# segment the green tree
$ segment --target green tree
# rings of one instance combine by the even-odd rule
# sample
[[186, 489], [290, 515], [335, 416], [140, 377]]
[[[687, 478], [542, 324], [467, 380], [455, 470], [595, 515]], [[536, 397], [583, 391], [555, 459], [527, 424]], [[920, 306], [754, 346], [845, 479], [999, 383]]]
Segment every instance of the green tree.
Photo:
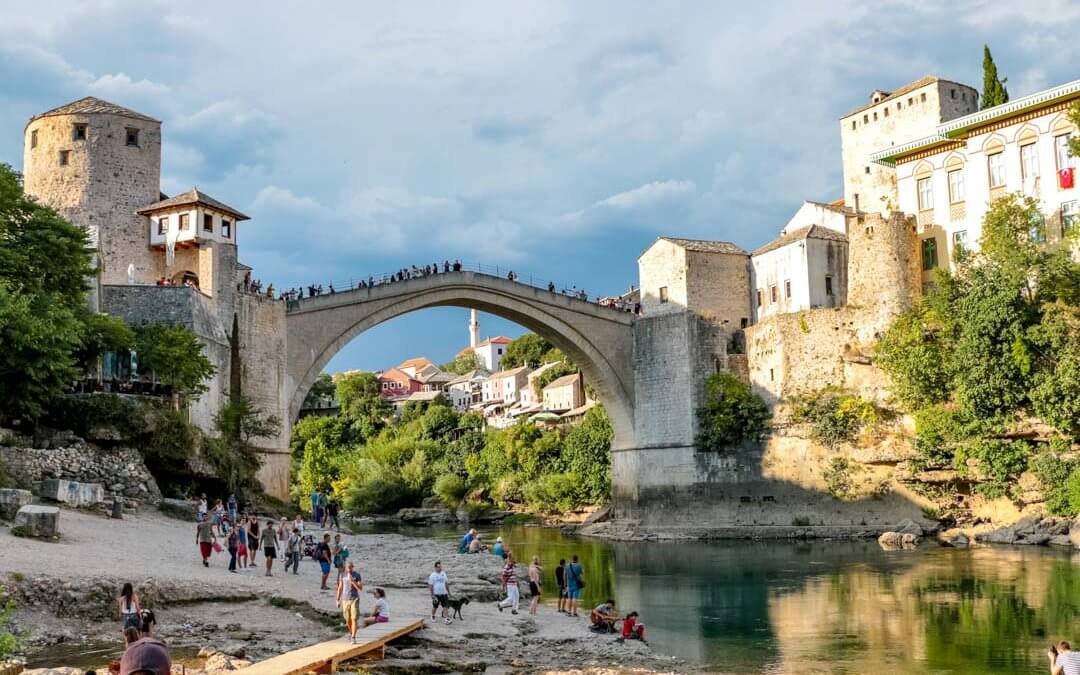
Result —
[[75, 356], [85, 373], [94, 370], [100, 357], [106, 352], [119, 352], [131, 350], [135, 344], [135, 334], [122, 319], [101, 313], [92, 313], [88, 312], [83, 321], [85, 328], [81, 344]]
[[281, 422], [276, 416], [268, 416], [244, 396], [238, 396], [222, 407], [214, 417], [214, 426], [220, 436], [207, 439], [203, 448], [204, 456], [215, 469], [218, 477], [222, 479], [231, 491], [254, 487], [256, 483], [255, 475], [261, 465], [258, 451], [253, 443], [254, 439], [274, 437], [279, 433]]
[[545, 362], [545, 356], [554, 349], [549, 342], [537, 334], [528, 332], [513, 340], [508, 345], [501, 361], [501, 367], [505, 369], [515, 368], [523, 365], [535, 368]]
[[464, 351], [456, 356], [454, 360], [443, 364], [440, 368], [443, 371], [458, 375], [462, 375], [475, 370], [486, 370], [478, 355], [470, 349]]
[[52, 400], [57, 398], [78, 375], [78, 351], [83, 346], [86, 291], [86, 279], [91, 273], [91, 259], [85, 232], [25, 195], [19, 175], [6, 165], [0, 164], [0, 412], [2, 418], [39, 417]]
[[1009, 102], [1009, 96], [1006, 86], [1007, 78], [1000, 78], [997, 68], [988, 45], [984, 45], [983, 72], [984, 78], [981, 105], [982, 110]]
[[745, 441], [759, 438], [770, 415], [767, 407], [761, 397], [751, 391], [750, 387], [728, 372], [719, 372], [706, 379], [705, 403], [698, 412], [699, 428], [697, 443], [702, 450], [729, 450]]
[[320, 374], [308, 392], [303, 403], [303, 407], [308, 408], [314, 408], [324, 401], [332, 400], [336, 392], [336, 387], [330, 375], [324, 372]]
[[182, 325], [153, 324], [137, 328], [135, 332], [135, 347], [140, 370], [152, 372], [155, 380], [171, 387], [182, 398], [196, 398], [207, 390], [207, 381], [217, 370], [203, 352], [203, 344], [194, 332]]
[[611, 480], [611, 444], [613, 437], [613, 431], [610, 420], [602, 406], [595, 406], [588, 411], [580, 424], [572, 428], [566, 436], [561, 464], [578, 478], [580, 504], [602, 504], [610, 498]]
[[336, 386], [336, 393], [342, 414], [354, 421], [359, 422], [366, 427], [365, 437], [372, 435], [383, 426], [385, 419], [392, 413], [392, 405], [381, 396], [379, 382], [373, 373], [365, 372], [347, 373], [339, 377]]

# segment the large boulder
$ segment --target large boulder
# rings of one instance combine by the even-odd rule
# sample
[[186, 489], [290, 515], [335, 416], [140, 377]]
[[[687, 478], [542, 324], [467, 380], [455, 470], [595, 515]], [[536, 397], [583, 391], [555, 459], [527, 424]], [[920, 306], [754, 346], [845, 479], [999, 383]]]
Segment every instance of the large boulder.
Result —
[[397, 516], [403, 523], [421, 525], [439, 523], [451, 523], [456, 522], [457, 518], [449, 509], [443, 507], [441, 508], [406, 508], [399, 510]]
[[1012, 544], [1016, 543], [1017, 537], [1017, 533], [1013, 527], [1005, 527], [996, 530], [979, 534], [976, 535], [976, 540], [983, 543], [996, 544]]
[[904, 519], [895, 526], [892, 531], [902, 534], [911, 534], [921, 538], [924, 534], [924, 528], [910, 519]]
[[43, 498], [77, 507], [97, 505], [104, 501], [104, 487], [98, 483], [81, 483], [76, 481], [60, 479], [48, 479], [41, 482], [41, 494]]
[[34, 505], [27, 505], [21, 507], [16, 514], [12, 528], [12, 532], [18, 535], [39, 538], [53, 538], [59, 535], [59, 518], [60, 512], [59, 507]]
[[5, 488], [0, 489], [0, 518], [11, 521], [22, 506], [29, 505], [32, 501], [32, 493], [28, 490]]

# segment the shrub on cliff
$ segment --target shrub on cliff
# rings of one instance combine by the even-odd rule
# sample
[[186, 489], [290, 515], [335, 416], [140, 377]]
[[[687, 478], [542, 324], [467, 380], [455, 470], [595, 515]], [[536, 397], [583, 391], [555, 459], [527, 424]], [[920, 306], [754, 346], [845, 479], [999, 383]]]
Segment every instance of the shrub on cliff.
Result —
[[698, 411], [699, 432], [697, 438], [697, 445], [701, 450], [716, 451], [731, 449], [745, 441], [755, 441], [761, 437], [770, 414], [765, 402], [746, 385], [730, 373], [721, 372], [710, 376], [706, 381], [705, 403]]
[[841, 444], [854, 442], [863, 429], [877, 423], [879, 416], [874, 404], [855, 395], [846, 393], [839, 389], [830, 387], [795, 399], [792, 414], [792, 421], [811, 424], [811, 439], [827, 447], [836, 447]]

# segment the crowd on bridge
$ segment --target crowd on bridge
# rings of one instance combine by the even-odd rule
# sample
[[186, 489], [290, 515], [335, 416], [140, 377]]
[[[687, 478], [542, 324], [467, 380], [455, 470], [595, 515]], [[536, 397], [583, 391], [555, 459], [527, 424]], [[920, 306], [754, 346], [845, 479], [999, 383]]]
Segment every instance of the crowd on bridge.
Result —
[[[460, 272], [465, 269], [460, 260], [444, 260], [441, 264], [437, 262], [430, 264], [405, 266], [395, 272], [379, 275], [370, 275], [355, 282], [350, 280], [346, 290], [362, 290], [379, 286], [453, 272]], [[641, 314], [641, 302], [630, 302], [621, 298], [598, 298], [591, 300], [586, 290], [573, 286], [559, 290], [553, 281], [549, 281], [547, 285], [548, 291], [624, 312], [636, 314]], [[326, 295], [332, 295], [340, 291], [331, 282], [325, 287], [321, 284], [311, 284], [305, 287], [291, 288], [281, 293], [281, 300], [294, 301]], [[520, 283], [518, 274], [512, 270], [508, 270], [505, 278], [510, 281]], [[273, 298], [272, 285], [267, 290], [267, 297]], [[251, 292], [259, 293], [257, 289]]]

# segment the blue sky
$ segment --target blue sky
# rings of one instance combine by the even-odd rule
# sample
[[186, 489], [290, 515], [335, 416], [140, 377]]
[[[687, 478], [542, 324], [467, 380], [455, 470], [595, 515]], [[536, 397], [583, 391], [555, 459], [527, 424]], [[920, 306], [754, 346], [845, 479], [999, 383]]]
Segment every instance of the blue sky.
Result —
[[[319, 3], [187, 3], [143, 1], [59, 2], [6, 2], [0, 29], [0, 161], [21, 167], [21, 132], [29, 116], [89, 94], [163, 119], [163, 190], [172, 195], [195, 186], [253, 216], [240, 229], [241, 258], [278, 287], [354, 277], [445, 258], [499, 265], [595, 293], [616, 293], [637, 282], [636, 257], [658, 234], [729, 240], [749, 249], [769, 240], [803, 199], [830, 200], [841, 195], [838, 117], [864, 102], [873, 88], [891, 89], [930, 73], [981, 87], [982, 44], [990, 43], [1013, 98], [1079, 77], [1075, 37], [1080, 30], [1080, 3], [1072, 2], [803, 2], [589, 2]], [[380, 368], [418, 354], [446, 361], [466, 342], [467, 310], [438, 308], [401, 317], [357, 337], [331, 364], [331, 369]], [[480, 319], [484, 335], [519, 335], [521, 328], [487, 315]]]

